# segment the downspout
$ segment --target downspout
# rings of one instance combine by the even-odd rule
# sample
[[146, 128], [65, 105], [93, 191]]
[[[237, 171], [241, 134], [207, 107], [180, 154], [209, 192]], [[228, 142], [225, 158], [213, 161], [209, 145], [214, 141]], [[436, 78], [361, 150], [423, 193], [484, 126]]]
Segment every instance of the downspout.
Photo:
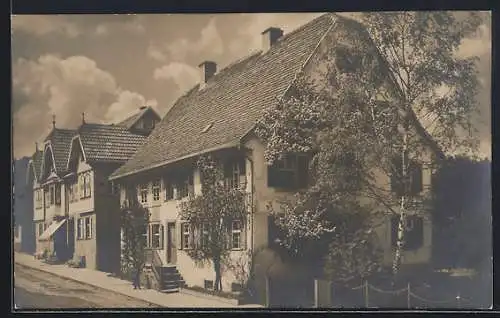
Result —
[[[248, 156], [245, 152], [245, 155], [246, 159], [250, 162], [250, 166], [251, 180], [250, 179], [251, 185], [250, 193], [251, 197], [251, 238], [250, 247], [253, 252], [254, 246], [253, 247], [254, 239], [254, 163], [250, 156]], [[241, 151], [241, 148], [247, 150], [246, 148], [241, 145], [237, 146]]]

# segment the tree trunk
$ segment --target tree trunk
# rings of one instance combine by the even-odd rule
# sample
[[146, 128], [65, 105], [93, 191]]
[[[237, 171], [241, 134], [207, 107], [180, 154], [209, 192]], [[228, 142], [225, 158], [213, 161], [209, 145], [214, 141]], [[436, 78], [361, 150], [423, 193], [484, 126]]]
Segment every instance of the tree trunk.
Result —
[[398, 274], [400, 268], [401, 262], [402, 252], [404, 247], [405, 239], [406, 213], [405, 208], [406, 201], [407, 183], [406, 177], [407, 173], [406, 169], [407, 161], [407, 127], [404, 127], [403, 143], [402, 156], [402, 164], [401, 177], [403, 181], [403, 189], [402, 194], [400, 200], [400, 215], [398, 225], [397, 237], [397, 241], [394, 259], [392, 268], [394, 277]]
[[214, 266], [215, 275], [214, 290], [217, 291], [222, 291], [221, 274], [220, 257], [216, 256], [215, 256], [213, 260]]

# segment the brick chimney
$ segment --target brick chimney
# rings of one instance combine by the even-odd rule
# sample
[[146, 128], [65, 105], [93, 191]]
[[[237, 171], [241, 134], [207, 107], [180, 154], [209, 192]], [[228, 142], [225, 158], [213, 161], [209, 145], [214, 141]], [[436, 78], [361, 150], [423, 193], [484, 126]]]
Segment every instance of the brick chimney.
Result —
[[203, 88], [210, 78], [216, 73], [217, 69], [217, 65], [215, 62], [211, 61], [205, 61], [198, 65], [200, 72], [200, 88]]
[[277, 41], [279, 38], [283, 36], [283, 30], [279, 28], [275, 27], [270, 27], [262, 32], [262, 48], [263, 52], [267, 52]]

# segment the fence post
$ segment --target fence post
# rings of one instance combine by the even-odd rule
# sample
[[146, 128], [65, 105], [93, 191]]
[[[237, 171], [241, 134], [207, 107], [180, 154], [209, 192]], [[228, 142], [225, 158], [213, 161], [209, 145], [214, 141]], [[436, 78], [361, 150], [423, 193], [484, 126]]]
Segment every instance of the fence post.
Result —
[[270, 306], [270, 279], [268, 275], [265, 275], [265, 304], [268, 309]]
[[365, 297], [365, 308], [368, 308], [369, 306], [369, 291], [368, 280], [365, 280], [364, 284], [365, 286], [364, 291], [365, 295], [364, 299]]
[[457, 308], [461, 308], [461, 300], [460, 293], [459, 291], [456, 297], [457, 303]]
[[331, 291], [332, 285], [331, 287], [331, 282], [326, 280], [315, 279], [314, 282], [314, 308], [327, 308], [332, 306], [332, 298]]
[[410, 309], [411, 309], [411, 295], [410, 282], [408, 282], [407, 287], [407, 308]]

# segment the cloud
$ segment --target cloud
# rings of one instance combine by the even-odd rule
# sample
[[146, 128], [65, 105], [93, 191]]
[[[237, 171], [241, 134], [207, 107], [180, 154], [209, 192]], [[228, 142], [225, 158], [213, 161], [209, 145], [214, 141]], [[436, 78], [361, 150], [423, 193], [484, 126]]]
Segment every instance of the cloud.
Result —
[[121, 90], [118, 94], [117, 101], [109, 107], [105, 116], [109, 121], [117, 122], [122, 120], [126, 118], [132, 113], [137, 110], [138, 107], [143, 106], [148, 106], [157, 107], [158, 103], [155, 99], [146, 101], [146, 99], [142, 95], [138, 93], [125, 90]]
[[277, 27], [282, 28], [285, 34], [321, 15], [323, 13], [281, 13], [279, 14], [269, 13], [257, 14], [241, 14], [241, 21], [247, 21], [237, 29], [235, 38], [229, 45], [229, 49], [231, 53], [239, 56], [248, 54], [251, 51], [261, 49], [261, 32], [270, 27]]
[[151, 44], [148, 46], [147, 53], [148, 57], [152, 58], [154, 60], [162, 62], [166, 61], [167, 57], [162, 51], [161, 49], [153, 44]]
[[183, 92], [193, 87], [198, 81], [199, 77], [199, 73], [198, 69], [184, 63], [177, 62], [173, 62], [168, 64], [154, 70], [154, 78], [158, 80], [163, 79], [168, 80], [172, 80], [177, 86], [180, 91]]
[[51, 15], [13, 15], [11, 21], [11, 25], [13, 32], [19, 31], [32, 34], [39, 36], [44, 36], [53, 33], [68, 36], [66, 37], [74, 38], [82, 34], [81, 30], [79, 28], [75, 23], [70, 21], [67, 16]]
[[132, 19], [125, 19], [127, 20], [120, 19], [99, 23], [95, 28], [94, 33], [99, 36], [106, 36], [122, 32], [129, 33], [137, 34], [141, 34], [145, 33], [146, 29], [141, 21], [137, 16], [133, 16]]
[[32, 144], [36, 141], [41, 141], [51, 129], [52, 114], [56, 114], [56, 123], [57, 127], [76, 128], [81, 122], [81, 113], [85, 112], [85, 118], [91, 122], [104, 122], [131, 110], [134, 102], [136, 107], [144, 104], [146, 99], [140, 94], [124, 90], [118, 86], [114, 77], [108, 72], [99, 68], [93, 60], [83, 56], [73, 56], [63, 59], [55, 55], [44, 55], [36, 60], [18, 59], [13, 66], [14, 113], [13, 118], [14, 152], [16, 156], [23, 155], [29, 155], [33, 150]]

